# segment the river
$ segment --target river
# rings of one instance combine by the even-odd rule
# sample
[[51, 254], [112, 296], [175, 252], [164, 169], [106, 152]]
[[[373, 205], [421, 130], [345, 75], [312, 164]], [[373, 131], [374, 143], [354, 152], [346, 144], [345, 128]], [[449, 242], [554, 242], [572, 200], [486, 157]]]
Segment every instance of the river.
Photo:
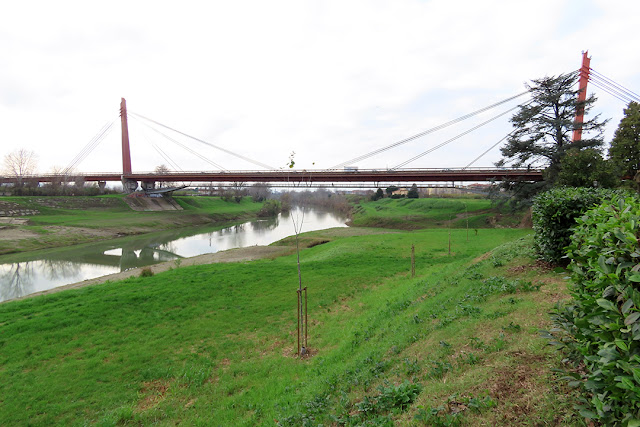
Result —
[[95, 243], [44, 251], [39, 251], [21, 254], [21, 262], [3, 263], [0, 256], [0, 302], [65, 285], [114, 273], [167, 261], [242, 247], [270, 244], [295, 233], [291, 215], [298, 219], [303, 219], [302, 232], [338, 227], [346, 227], [347, 218], [335, 213], [311, 208], [297, 208], [288, 213], [283, 213], [273, 218], [250, 221], [223, 228], [210, 226], [181, 229]]

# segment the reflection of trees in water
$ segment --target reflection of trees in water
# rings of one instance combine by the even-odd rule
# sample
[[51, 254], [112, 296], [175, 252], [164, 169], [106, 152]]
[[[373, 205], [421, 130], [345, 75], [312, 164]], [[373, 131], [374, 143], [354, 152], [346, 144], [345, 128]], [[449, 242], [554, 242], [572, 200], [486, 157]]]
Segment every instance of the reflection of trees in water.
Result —
[[9, 268], [0, 272], [0, 301], [11, 299], [23, 296], [34, 292], [34, 286], [33, 282], [34, 276], [34, 272], [32, 263], [28, 262], [16, 263], [9, 265]]
[[330, 214], [326, 211], [318, 210], [315, 210], [314, 213], [316, 217], [317, 220], [323, 220]]
[[232, 235], [238, 233], [243, 232], [245, 227], [245, 223], [241, 224], [239, 224], [229, 227], [223, 228], [216, 232], [220, 236]]
[[272, 218], [252, 222], [251, 225], [252, 230], [258, 234], [263, 234], [268, 231], [275, 229], [279, 226], [279, 220], [277, 216]]
[[244, 247], [247, 236], [246, 233], [237, 233], [230, 236], [226, 239], [225, 245], [225, 249], [227, 248]]
[[47, 277], [52, 280], [56, 280], [62, 278], [70, 278], [77, 277], [82, 269], [82, 265], [74, 262], [61, 260], [62, 261], [50, 260], [42, 260], [41, 268], [43, 274]]

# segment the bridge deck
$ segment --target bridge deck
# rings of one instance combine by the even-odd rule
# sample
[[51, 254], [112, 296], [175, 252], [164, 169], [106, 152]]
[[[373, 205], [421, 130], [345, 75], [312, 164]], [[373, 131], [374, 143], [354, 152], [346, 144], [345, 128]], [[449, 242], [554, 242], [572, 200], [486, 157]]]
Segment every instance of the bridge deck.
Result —
[[[295, 170], [291, 169], [270, 171], [214, 171], [192, 172], [175, 172], [160, 174], [149, 172], [133, 173], [125, 175], [114, 173], [87, 173], [71, 176], [52, 175], [31, 175], [22, 177], [23, 182], [30, 181], [47, 182], [74, 181], [77, 177], [87, 181], [120, 181], [125, 179], [141, 181], [229, 182], [363, 182], [445, 182], [458, 181], [477, 182], [494, 180], [498, 181], [509, 180], [539, 181], [543, 179], [541, 170], [525, 169], [517, 169], [485, 168], [487, 169], [436, 169], [358, 170], [351, 171], [333, 170]], [[0, 182], [9, 183], [18, 181], [15, 177], [1, 176]]]

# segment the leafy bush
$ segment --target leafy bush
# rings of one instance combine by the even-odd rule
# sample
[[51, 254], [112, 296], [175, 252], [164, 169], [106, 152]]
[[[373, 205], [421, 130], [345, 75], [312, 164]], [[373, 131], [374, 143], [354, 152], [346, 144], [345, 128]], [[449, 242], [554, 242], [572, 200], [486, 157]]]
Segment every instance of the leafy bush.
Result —
[[533, 228], [535, 233], [534, 245], [540, 259], [555, 264], [563, 264], [564, 249], [570, 242], [570, 238], [572, 233], [571, 229], [575, 224], [575, 220], [588, 210], [600, 204], [605, 200], [610, 199], [617, 193], [613, 190], [585, 188], [559, 187], [548, 191], [536, 196], [532, 209]]
[[257, 214], [258, 217], [269, 217], [276, 216], [281, 210], [281, 205], [279, 201], [271, 199], [267, 199], [260, 210]]
[[365, 396], [362, 402], [355, 404], [359, 412], [366, 415], [387, 413], [388, 411], [397, 410], [402, 411], [406, 410], [420, 393], [423, 385], [406, 381], [401, 384], [396, 386], [392, 385], [386, 387], [382, 385], [378, 387], [380, 394], [372, 398]]
[[609, 425], [640, 425], [640, 251], [639, 243], [640, 229], [640, 204], [636, 199], [616, 197], [579, 218], [568, 251], [573, 283], [571, 290], [573, 300], [569, 305], [557, 308], [554, 314], [554, 328], [551, 335], [556, 341], [582, 369], [566, 376], [572, 386], [580, 387], [585, 396], [582, 400], [581, 415]]

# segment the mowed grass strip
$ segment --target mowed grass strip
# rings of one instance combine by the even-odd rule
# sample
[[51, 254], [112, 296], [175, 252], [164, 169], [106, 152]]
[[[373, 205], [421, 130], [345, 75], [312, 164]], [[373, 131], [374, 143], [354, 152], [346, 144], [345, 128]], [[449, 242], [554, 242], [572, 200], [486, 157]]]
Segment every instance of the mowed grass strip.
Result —
[[[318, 404], [317, 419], [331, 420], [344, 407], [353, 409], [358, 399], [384, 378], [395, 380], [394, 371], [417, 343], [429, 338], [433, 322], [440, 322], [443, 307], [453, 307], [477, 281], [462, 279], [462, 285], [453, 286], [449, 279], [465, 271], [472, 259], [503, 243], [524, 236], [526, 230], [484, 230], [466, 240], [465, 230], [452, 230], [452, 255], [448, 256], [448, 230], [428, 230], [416, 232], [339, 237], [301, 252], [303, 282], [309, 289], [310, 345], [313, 357], [303, 361], [294, 358], [297, 273], [294, 256], [252, 262], [179, 268], [156, 276], [105, 284], [0, 305], [0, 424], [67, 425], [137, 423], [224, 425], [273, 425], [274, 421], [295, 423], [318, 397], [327, 395], [326, 404]], [[410, 246], [416, 246], [417, 279], [408, 278]], [[338, 390], [347, 394], [343, 403], [338, 397]], [[379, 376], [369, 369], [379, 364]], [[434, 351], [427, 347], [420, 354]]]

